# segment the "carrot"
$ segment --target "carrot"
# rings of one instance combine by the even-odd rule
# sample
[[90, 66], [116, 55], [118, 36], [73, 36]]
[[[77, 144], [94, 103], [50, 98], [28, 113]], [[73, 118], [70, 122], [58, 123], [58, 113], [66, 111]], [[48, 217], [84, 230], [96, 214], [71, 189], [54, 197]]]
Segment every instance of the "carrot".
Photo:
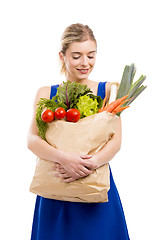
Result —
[[107, 92], [106, 95], [103, 101], [102, 108], [99, 109], [98, 113], [105, 111], [103, 110], [104, 108], [105, 107], [109, 104], [107, 103], [106, 102], [107, 96]]
[[131, 106], [119, 107], [119, 106], [111, 112], [113, 113], [111, 114], [116, 114], [124, 110], [129, 107]]
[[98, 112], [101, 112], [106, 111], [111, 112], [125, 100], [129, 95], [128, 93], [125, 97], [124, 95], [123, 97], [112, 102], [105, 107], [101, 108]]
[[116, 100], [111, 103], [105, 108], [107, 110], [105, 111], [111, 112], [118, 106], [121, 104], [122, 104], [122, 102], [130, 95], [128, 94], [124, 96], [123, 97]]
[[130, 100], [132, 100], [130, 99], [132, 98], [128, 99], [124, 101], [119, 105], [110, 113], [115, 114], [116, 114], [124, 110], [130, 106], [127, 106], [121, 107], [122, 105]]
[[116, 114], [120, 112], [129, 107], [129, 106], [120, 107], [122, 106], [122, 105], [130, 100], [132, 100], [130, 99], [132, 98], [128, 99], [124, 101], [119, 105], [110, 113], [115, 114]]
[[101, 107], [98, 111], [98, 113], [104, 112], [105, 111], [104, 106], [102, 109]]
[[103, 101], [102, 109], [103, 107], [104, 109], [106, 101], [107, 97], [107, 95], [106, 95]]
[[120, 103], [117, 107], [113, 109], [113, 111], [117, 109], [118, 108], [119, 108], [123, 105], [125, 105], [123, 104], [131, 100], [131, 98], [126, 100], [125, 100]]

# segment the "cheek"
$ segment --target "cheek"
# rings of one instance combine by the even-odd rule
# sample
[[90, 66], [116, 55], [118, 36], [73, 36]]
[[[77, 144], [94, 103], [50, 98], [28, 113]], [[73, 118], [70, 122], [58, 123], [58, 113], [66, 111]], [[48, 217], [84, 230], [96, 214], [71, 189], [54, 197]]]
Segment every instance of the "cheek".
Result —
[[77, 62], [79, 61], [68, 60], [66, 63], [66, 65], [69, 69], [77, 67], [79, 63]]
[[90, 60], [90, 66], [94, 67], [95, 63], [95, 59], [94, 58], [91, 62]]

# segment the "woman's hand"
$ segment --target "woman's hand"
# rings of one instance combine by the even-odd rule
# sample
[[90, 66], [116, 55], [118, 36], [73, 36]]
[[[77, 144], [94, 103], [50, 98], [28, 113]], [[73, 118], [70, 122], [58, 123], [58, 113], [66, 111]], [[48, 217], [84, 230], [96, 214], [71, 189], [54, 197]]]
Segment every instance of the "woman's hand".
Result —
[[63, 182], [69, 182], [74, 181], [79, 178], [84, 177], [92, 173], [94, 171], [92, 170], [97, 168], [97, 166], [94, 161], [91, 161], [92, 155], [81, 155], [70, 153], [65, 153], [65, 159], [64, 159], [59, 163], [55, 163], [53, 170], [57, 171], [58, 173], [54, 175], [63, 179]]

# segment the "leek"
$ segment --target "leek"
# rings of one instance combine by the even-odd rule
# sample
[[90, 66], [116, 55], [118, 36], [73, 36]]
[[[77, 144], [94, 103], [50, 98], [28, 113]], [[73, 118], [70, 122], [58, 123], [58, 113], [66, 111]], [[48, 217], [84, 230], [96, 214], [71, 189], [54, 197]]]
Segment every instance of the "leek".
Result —
[[[135, 82], [133, 84], [133, 81], [136, 71], [135, 65], [133, 64], [129, 65], [131, 66], [126, 65], [124, 69], [124, 70], [120, 84], [117, 95], [117, 99], [122, 97], [128, 94], [129, 92], [129, 95], [127, 99], [131, 99], [129, 101], [122, 105], [124, 106], [121, 107], [128, 106], [137, 98], [137, 97], [147, 86], [142, 85], [142, 84], [146, 78], [146, 76], [141, 75], [139, 79]], [[121, 112], [117, 114], [118, 116], [122, 113]]]
[[127, 106], [133, 102], [136, 98], [147, 86], [143, 86], [143, 85], [137, 89], [132, 96], [132, 99], [128, 101], [125, 105]]
[[110, 104], [112, 102], [116, 100], [118, 89], [118, 84], [114, 83], [112, 83], [111, 86], [110, 95], [108, 104], [109, 103]]

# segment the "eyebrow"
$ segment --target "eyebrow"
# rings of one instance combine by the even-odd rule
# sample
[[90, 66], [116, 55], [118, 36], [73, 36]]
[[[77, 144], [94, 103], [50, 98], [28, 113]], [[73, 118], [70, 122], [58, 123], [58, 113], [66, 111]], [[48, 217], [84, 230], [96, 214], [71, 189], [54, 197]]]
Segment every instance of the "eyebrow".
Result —
[[[87, 54], [94, 53], [97, 51], [95, 50], [91, 51]], [[81, 54], [81, 52], [72, 52], [70, 53], [77, 54]]]

